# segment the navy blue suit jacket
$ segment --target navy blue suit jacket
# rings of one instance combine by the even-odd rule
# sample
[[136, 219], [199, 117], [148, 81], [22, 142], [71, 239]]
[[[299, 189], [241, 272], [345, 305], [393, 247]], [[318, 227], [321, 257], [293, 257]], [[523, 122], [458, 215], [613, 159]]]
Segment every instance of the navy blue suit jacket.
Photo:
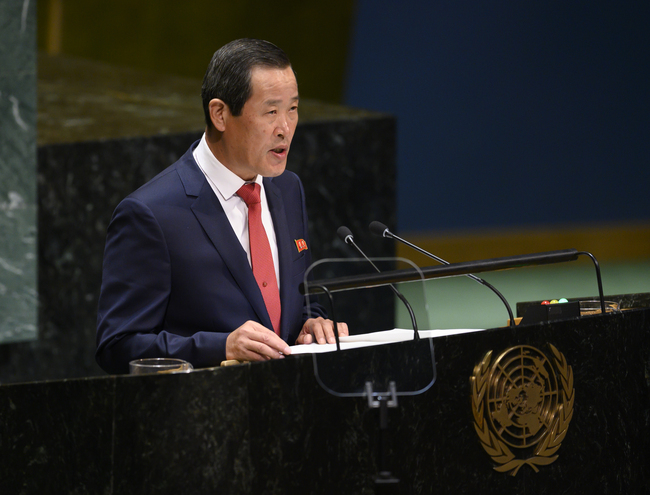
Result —
[[[116, 209], [108, 229], [99, 302], [96, 358], [101, 367], [111, 373], [126, 373], [130, 360], [149, 357], [175, 357], [187, 360], [196, 368], [215, 366], [225, 359], [225, 344], [228, 334], [248, 320], [254, 320], [269, 328], [273, 327], [245, 253], [212, 189], [193, 158], [194, 145], [175, 163], [122, 201]], [[286, 171], [275, 179], [264, 178], [264, 186], [276, 234], [280, 267], [281, 337], [292, 346], [307, 318], [304, 296], [299, 295], [298, 288], [310, 263], [309, 250], [299, 250], [296, 241], [303, 239], [309, 247], [304, 192], [300, 179], [292, 172]], [[312, 316], [324, 316], [321, 307], [312, 305]]]

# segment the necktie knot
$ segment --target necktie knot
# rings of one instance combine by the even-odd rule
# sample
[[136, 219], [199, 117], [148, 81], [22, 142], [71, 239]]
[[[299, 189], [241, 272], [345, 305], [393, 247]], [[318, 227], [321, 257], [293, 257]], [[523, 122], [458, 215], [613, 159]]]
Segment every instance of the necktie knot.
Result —
[[240, 196], [249, 207], [253, 204], [257, 204], [261, 202], [260, 197], [260, 187], [258, 183], [248, 183], [250, 184], [245, 184], [237, 191], [237, 195]]

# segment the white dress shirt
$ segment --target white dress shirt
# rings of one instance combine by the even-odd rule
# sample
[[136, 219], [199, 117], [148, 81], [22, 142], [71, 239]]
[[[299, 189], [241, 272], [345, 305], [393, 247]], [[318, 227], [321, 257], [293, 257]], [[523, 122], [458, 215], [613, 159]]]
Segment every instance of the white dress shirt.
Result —
[[[221, 204], [236, 236], [247, 254], [249, 265], [251, 261], [248, 226], [248, 208], [246, 204], [236, 193], [246, 182], [217, 160], [208, 145], [204, 134], [193, 152], [194, 158]], [[262, 178], [259, 174], [253, 182], [259, 183], [261, 189], [260, 193], [262, 212], [262, 222], [270, 244], [278, 286], [280, 286], [278, 251], [275, 232], [266, 196]]]

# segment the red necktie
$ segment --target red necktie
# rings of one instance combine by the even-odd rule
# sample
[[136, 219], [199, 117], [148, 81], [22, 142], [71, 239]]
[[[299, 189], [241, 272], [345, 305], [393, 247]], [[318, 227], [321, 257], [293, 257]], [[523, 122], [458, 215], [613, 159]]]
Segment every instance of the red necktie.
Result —
[[248, 207], [248, 225], [252, 270], [263, 297], [275, 332], [280, 335], [281, 306], [277, 281], [270, 244], [262, 223], [261, 213], [260, 186], [256, 183], [242, 185], [237, 193], [246, 203]]

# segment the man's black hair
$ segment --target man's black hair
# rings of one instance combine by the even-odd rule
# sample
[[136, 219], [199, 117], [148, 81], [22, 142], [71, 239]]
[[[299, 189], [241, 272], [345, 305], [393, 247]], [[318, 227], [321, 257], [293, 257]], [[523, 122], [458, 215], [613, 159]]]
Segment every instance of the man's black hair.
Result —
[[209, 104], [212, 99], [219, 98], [227, 104], [233, 116], [240, 116], [244, 105], [252, 94], [251, 72], [254, 67], [262, 67], [284, 69], [291, 66], [290, 60], [284, 51], [267, 41], [252, 39], [239, 39], [226, 44], [214, 53], [207, 70], [203, 81], [201, 93], [206, 123], [208, 127], [212, 126], [209, 110]]

